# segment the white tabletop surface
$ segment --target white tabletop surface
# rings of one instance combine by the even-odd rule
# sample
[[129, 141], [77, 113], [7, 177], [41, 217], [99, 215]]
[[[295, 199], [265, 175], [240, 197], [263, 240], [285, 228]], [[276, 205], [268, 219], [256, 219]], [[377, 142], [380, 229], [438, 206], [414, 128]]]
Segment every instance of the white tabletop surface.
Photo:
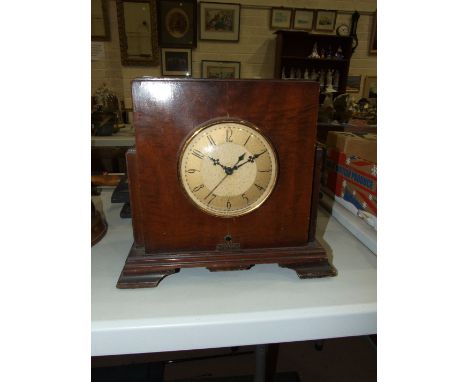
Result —
[[157, 288], [139, 289], [116, 289], [116, 283], [132, 243], [131, 219], [121, 219], [119, 215], [122, 204], [110, 204], [111, 189], [104, 189], [99, 197], [92, 197], [98, 206], [102, 204], [109, 227], [106, 236], [92, 248], [92, 317], [91, 326], [92, 356], [171, 351], [296, 341], [362, 335], [376, 333], [376, 256], [324, 210], [319, 210], [317, 235], [320, 241], [330, 253], [338, 273], [337, 277], [317, 279], [299, 279], [294, 271], [271, 264], [254, 266], [251, 270], [213, 273], [203, 268], [182, 269], [179, 273], [166, 277]]

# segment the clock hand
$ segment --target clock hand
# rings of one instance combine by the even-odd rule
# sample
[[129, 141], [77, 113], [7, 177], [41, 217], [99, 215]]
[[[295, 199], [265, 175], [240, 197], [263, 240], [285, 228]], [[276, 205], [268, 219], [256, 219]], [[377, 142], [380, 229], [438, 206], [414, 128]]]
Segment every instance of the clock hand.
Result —
[[208, 198], [221, 184], [226, 178], [234, 172], [233, 168], [238, 164], [240, 161], [244, 159], [246, 153], [245, 153], [240, 156], [239, 156], [238, 160], [232, 169], [231, 167], [228, 167], [224, 168], [226, 174], [216, 186], [210, 191], [208, 195], [205, 196], [204, 200]]
[[233, 170], [237, 170], [238, 169], [247, 163], [251, 162], [252, 163], [259, 157], [267, 151], [268, 150], [264, 150], [264, 151], [258, 154], [254, 154], [253, 156], [249, 156], [249, 158], [244, 162], [237, 166], [236, 164], [233, 168]]
[[226, 170], [227, 166], [222, 165], [219, 161], [219, 159], [216, 159], [210, 156], [207, 157], [212, 161], [214, 166], [218, 165], [223, 168], [223, 170], [227, 171]]
[[209, 193], [209, 194], [204, 197], [204, 200], [206, 200], [220, 185], [229, 175], [230, 174], [226, 174], [221, 180]]
[[225, 171], [227, 175], [232, 175], [233, 173], [237, 168], [237, 164], [244, 159], [246, 153], [244, 153], [240, 156], [239, 156], [238, 160], [232, 167], [228, 167], [224, 168]]

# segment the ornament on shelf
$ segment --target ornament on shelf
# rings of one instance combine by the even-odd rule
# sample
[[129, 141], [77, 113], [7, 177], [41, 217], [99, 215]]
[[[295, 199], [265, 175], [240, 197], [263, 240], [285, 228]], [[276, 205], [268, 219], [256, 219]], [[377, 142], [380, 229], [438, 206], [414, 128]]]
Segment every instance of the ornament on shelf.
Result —
[[334, 110], [333, 93], [336, 91], [330, 91], [326, 90], [325, 93], [325, 98], [322, 105], [324, 109], [329, 109]]
[[337, 89], [338, 91], [339, 87], [340, 74], [338, 70], [335, 70], [333, 77], [333, 87], [334, 87], [336, 91]]
[[309, 75], [308, 70], [306, 67], [304, 74], [304, 79], [309, 79]]
[[281, 76], [282, 79], [286, 79], [285, 70], [284, 66], [282, 69]]
[[302, 77], [301, 69], [299, 68], [296, 69], [295, 78], [299, 79], [303, 78]]
[[317, 43], [314, 43], [312, 53], [307, 57], [310, 58], [320, 58], [320, 56], [318, 52], [318, 50]]
[[326, 56], [327, 59], [332, 59], [333, 57], [333, 53], [331, 45], [330, 45], [327, 51]]
[[312, 69], [311, 74], [310, 72], [309, 78], [314, 81], [317, 81], [319, 77], [319, 74], [314, 70], [316, 69]]
[[289, 78], [292, 79], [296, 78], [295, 77], [295, 70], [292, 66], [290, 69], [290, 71]]
[[321, 87], [324, 87], [325, 85], [325, 71], [323, 70], [322, 69], [319, 73], [319, 82]]
[[339, 45], [334, 57], [337, 59], [344, 59], [344, 55], [342, 50], [341, 45]]
[[319, 113], [318, 118], [319, 122], [321, 122], [330, 123], [333, 119], [334, 112], [333, 99], [333, 92], [331, 92], [325, 91], [325, 98], [322, 104], [319, 108]]
[[329, 69], [326, 74], [326, 92], [328, 93], [332, 93], [337, 91], [333, 88], [333, 83], [332, 85], [333, 79], [333, 73], [331, 69]]

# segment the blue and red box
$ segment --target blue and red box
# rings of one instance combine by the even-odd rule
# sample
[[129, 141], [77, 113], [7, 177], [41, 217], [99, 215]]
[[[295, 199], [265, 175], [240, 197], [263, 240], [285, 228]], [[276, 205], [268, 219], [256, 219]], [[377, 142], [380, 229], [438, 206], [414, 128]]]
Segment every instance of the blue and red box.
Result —
[[335, 195], [352, 204], [359, 211], [364, 211], [376, 217], [377, 215], [377, 155], [376, 134], [356, 135], [358, 134], [343, 132], [329, 132], [327, 139], [327, 152], [323, 174], [322, 185]]

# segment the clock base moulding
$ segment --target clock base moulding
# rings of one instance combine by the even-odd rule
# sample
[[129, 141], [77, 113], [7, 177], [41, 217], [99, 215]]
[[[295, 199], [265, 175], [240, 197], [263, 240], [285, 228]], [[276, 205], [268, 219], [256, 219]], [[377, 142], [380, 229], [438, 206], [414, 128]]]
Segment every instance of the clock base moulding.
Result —
[[329, 264], [326, 250], [316, 241], [304, 246], [280, 248], [268, 248], [226, 251], [197, 251], [149, 254], [145, 254], [144, 248], [133, 245], [116, 287], [123, 289], [130, 288], [156, 287], [164, 277], [179, 272], [180, 268], [205, 267], [211, 271], [222, 271], [245, 270], [250, 268], [256, 264], [263, 264], [276, 263], [280, 266], [294, 270], [301, 279], [335, 276], [337, 272], [335, 268]]

